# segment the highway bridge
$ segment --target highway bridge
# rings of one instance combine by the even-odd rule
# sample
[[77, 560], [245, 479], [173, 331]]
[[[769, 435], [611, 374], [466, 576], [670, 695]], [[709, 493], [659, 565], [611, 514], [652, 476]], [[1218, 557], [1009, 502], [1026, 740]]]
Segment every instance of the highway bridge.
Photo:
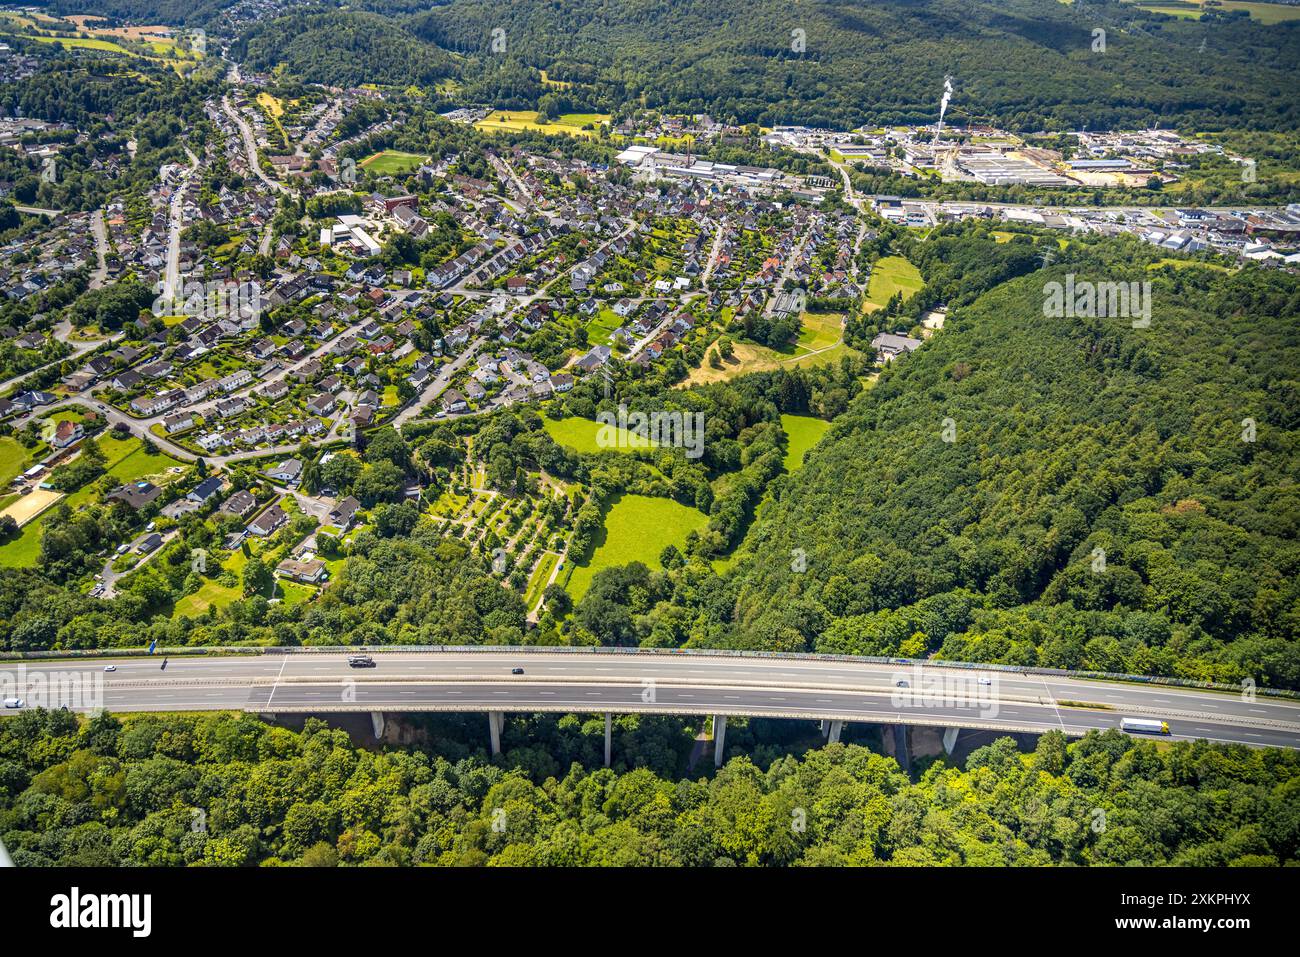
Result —
[[1238, 692], [935, 663], [888, 662], [818, 656], [692, 652], [480, 647], [430, 650], [371, 649], [372, 667], [351, 667], [345, 651], [316, 652], [308, 649], [268, 649], [245, 655], [203, 655], [149, 656], [0, 661], [0, 684], [28, 692], [27, 705], [130, 711], [241, 710], [259, 714], [369, 712], [380, 735], [386, 712], [486, 712], [495, 754], [505, 712], [605, 713], [608, 762], [610, 716], [616, 712], [714, 716], [715, 758], [720, 761], [728, 716], [818, 720], [828, 738], [836, 741], [845, 722], [948, 728], [944, 743], [951, 749], [959, 729], [1040, 733], [1055, 729], [1076, 737], [1092, 729], [1117, 728], [1124, 717], [1166, 720], [1172, 739], [1300, 748], [1300, 700]]

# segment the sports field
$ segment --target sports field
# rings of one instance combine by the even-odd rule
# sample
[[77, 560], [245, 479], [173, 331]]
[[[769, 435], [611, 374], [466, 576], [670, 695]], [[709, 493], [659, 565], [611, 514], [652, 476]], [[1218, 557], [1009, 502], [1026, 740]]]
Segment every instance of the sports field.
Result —
[[30, 521], [63, 497], [61, 492], [36, 488], [26, 495], [22, 496], [0, 511], [0, 516], [11, 516], [21, 527]]
[[358, 165], [378, 175], [393, 175], [411, 171], [417, 168], [429, 160], [430, 156], [391, 150], [384, 150], [365, 158]]

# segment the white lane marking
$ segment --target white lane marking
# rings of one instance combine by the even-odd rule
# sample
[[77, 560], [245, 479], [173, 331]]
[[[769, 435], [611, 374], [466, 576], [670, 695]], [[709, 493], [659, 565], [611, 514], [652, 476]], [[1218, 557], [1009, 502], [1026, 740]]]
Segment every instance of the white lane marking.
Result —
[[1049, 690], [1045, 680], [1040, 675], [1040, 679], [1044, 691], [1047, 695], [1055, 713], [1061, 728], [1063, 732], [1067, 730], [1065, 725], [1055, 698]]
[[289, 659], [290, 655], [285, 655], [281, 668], [277, 676], [270, 695], [268, 697], [266, 705], [269, 708], [274, 695]]

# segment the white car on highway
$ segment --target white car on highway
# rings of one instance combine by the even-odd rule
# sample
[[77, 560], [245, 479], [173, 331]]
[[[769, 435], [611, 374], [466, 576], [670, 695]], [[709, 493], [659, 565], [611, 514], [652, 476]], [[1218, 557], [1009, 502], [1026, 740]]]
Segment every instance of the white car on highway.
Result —
[[15, 697], [4, 699], [4, 707], [8, 709], [19, 709], [23, 707], [25, 703], [23, 699]]

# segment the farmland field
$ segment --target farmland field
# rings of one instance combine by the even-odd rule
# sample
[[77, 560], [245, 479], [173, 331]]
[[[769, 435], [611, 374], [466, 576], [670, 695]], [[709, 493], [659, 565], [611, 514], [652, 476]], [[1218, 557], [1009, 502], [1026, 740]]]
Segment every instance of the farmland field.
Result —
[[546, 124], [539, 124], [537, 120], [539, 114], [535, 111], [519, 110], [496, 110], [484, 119], [474, 124], [476, 128], [484, 132], [501, 131], [530, 131], [592, 138], [597, 136], [596, 130], [582, 130], [583, 125], [597, 126], [609, 120], [610, 114], [565, 114]]
[[585, 593], [595, 573], [601, 569], [639, 561], [657, 570], [660, 552], [670, 543], [682, 549], [689, 531], [701, 530], [707, 525], [708, 517], [699, 510], [682, 505], [670, 499], [635, 495], [620, 495], [614, 499], [605, 516], [603, 530], [597, 536], [592, 556], [585, 564], [573, 565], [566, 588], [576, 602]]
[[[1251, 19], [1265, 25], [1277, 24], [1300, 19], [1300, 6], [1245, 0], [1221, 0], [1217, 8], [1224, 11], [1246, 11]], [[1157, 0], [1157, 2], [1146, 2], [1135, 4], [1142, 9], [1186, 19], [1199, 19], [1203, 11], [1199, 8], [1204, 7], [1204, 0]]]

